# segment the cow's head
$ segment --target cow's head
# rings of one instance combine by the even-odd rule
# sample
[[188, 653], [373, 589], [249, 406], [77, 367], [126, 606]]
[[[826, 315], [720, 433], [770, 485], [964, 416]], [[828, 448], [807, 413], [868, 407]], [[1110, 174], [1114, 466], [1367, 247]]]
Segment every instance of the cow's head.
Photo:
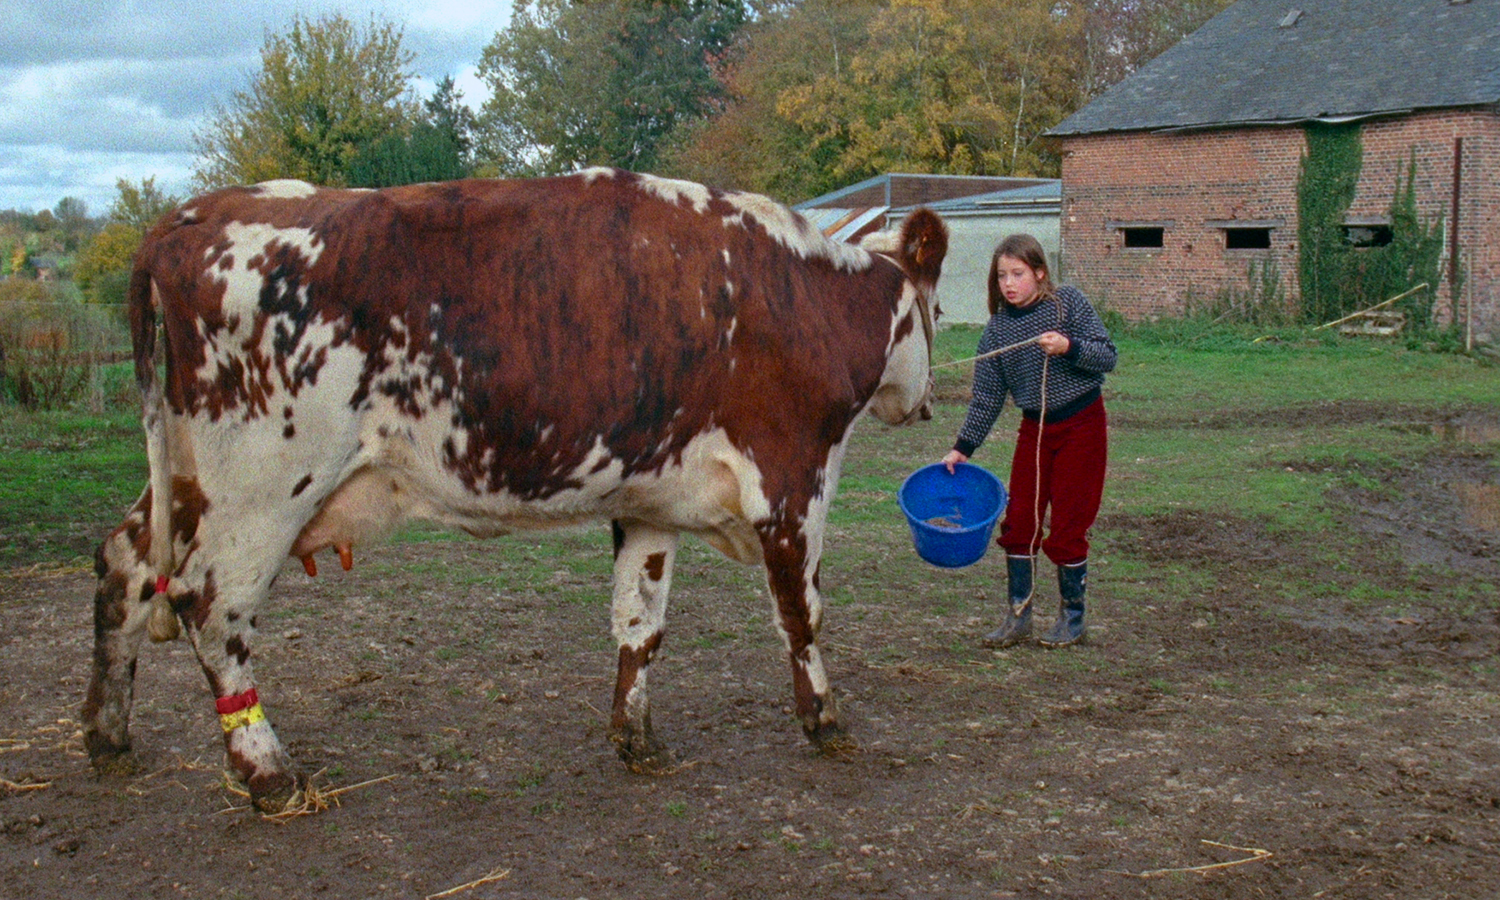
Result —
[[868, 236], [861, 244], [865, 249], [887, 256], [902, 269], [906, 278], [891, 326], [891, 339], [885, 372], [869, 407], [873, 415], [889, 424], [898, 425], [931, 418], [932, 384], [930, 364], [935, 326], [940, 310], [937, 302], [936, 287], [948, 243], [948, 231], [941, 219], [930, 210], [919, 208], [908, 216], [899, 230]]

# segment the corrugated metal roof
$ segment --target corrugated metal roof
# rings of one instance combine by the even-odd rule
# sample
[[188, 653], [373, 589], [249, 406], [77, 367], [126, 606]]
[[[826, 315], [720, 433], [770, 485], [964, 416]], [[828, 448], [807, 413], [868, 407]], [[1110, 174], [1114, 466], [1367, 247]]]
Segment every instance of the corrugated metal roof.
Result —
[[1500, 2], [1492, 0], [1453, 3], [1448, 0], [1241, 0], [1047, 133], [1055, 137], [1106, 132], [1345, 120], [1418, 110], [1492, 105], [1500, 101]]
[[[982, 213], [1008, 209], [1057, 209], [1061, 201], [1061, 181], [1054, 179], [1024, 187], [995, 191], [926, 204], [932, 211], [948, 215], [968, 213]], [[903, 215], [908, 209], [892, 209], [890, 213], [894, 216]]]
[[880, 206], [905, 208], [1001, 190], [1033, 186], [1048, 181], [1044, 179], [997, 176], [981, 176], [890, 173], [865, 180], [849, 186], [794, 205], [794, 209], [804, 212], [812, 209], [827, 208], [853, 209]]
[[888, 206], [846, 208], [833, 207], [801, 210], [803, 215], [826, 236], [838, 241], [855, 242], [866, 233], [880, 229]]

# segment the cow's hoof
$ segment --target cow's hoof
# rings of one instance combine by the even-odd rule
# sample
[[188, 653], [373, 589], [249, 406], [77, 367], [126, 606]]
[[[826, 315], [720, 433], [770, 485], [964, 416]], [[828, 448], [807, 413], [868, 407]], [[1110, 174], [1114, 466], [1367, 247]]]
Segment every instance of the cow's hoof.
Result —
[[824, 757], [839, 757], [857, 751], [858, 747], [857, 741], [849, 734], [837, 725], [823, 727], [815, 731], [809, 732], [808, 736], [818, 754]]
[[118, 777], [135, 775], [141, 773], [142, 767], [137, 756], [127, 748], [95, 753], [91, 748], [90, 757], [91, 765], [98, 775]]
[[301, 802], [308, 781], [303, 776], [279, 773], [274, 775], [257, 776], [252, 779], [248, 787], [252, 803], [257, 810], [264, 814], [275, 815], [295, 806]]
[[677, 761], [674, 753], [668, 748], [659, 744], [648, 735], [640, 736], [618, 734], [610, 736], [620, 758], [627, 768], [633, 773], [654, 775], [667, 773], [677, 768]]
[[650, 775], [660, 775], [669, 774], [677, 770], [678, 766], [676, 755], [668, 748], [656, 748], [652, 752], [636, 756], [627, 757], [622, 754], [622, 758], [629, 770], [635, 774]]

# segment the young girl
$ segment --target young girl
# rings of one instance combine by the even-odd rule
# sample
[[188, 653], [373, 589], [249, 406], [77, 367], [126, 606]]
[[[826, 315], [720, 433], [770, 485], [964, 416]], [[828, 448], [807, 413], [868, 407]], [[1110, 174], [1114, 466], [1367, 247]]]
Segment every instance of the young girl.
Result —
[[[1009, 481], [1009, 500], [998, 541], [1007, 554], [1009, 600], [1001, 626], [983, 638], [986, 646], [1006, 648], [1030, 637], [1034, 565], [1038, 547], [1057, 565], [1061, 603], [1058, 621], [1039, 641], [1045, 647], [1064, 647], [1083, 640], [1088, 532], [1099, 511], [1105, 475], [1107, 444], [1106, 416], [1101, 391], [1105, 373], [1114, 369], [1118, 353], [1099, 317], [1083, 294], [1072, 286], [1053, 287], [1041, 244], [1029, 234], [1014, 234], [1001, 241], [994, 254], [988, 281], [989, 319], [977, 347], [980, 355], [1016, 344], [1035, 341], [976, 362], [972, 400], [953, 449], [942, 459], [951, 471], [956, 463], [967, 461], [988, 436], [1008, 394], [1023, 411]], [[1050, 532], [1043, 538], [1041, 524], [1051, 506]]]

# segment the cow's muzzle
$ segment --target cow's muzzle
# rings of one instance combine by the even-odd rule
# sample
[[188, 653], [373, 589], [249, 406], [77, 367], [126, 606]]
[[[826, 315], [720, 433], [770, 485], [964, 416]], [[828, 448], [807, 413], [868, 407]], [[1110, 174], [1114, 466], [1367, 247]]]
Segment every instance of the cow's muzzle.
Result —
[[922, 400], [901, 420], [900, 425], [905, 426], [912, 425], [919, 421], [928, 421], [932, 419], [932, 412], [934, 400], [934, 381], [930, 376]]

